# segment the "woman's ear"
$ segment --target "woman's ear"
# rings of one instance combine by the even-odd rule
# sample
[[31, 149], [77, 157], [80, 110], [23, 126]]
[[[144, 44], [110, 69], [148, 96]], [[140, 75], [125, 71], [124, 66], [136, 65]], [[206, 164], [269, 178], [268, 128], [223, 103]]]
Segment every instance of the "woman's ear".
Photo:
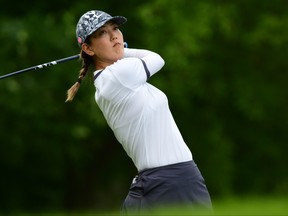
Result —
[[95, 54], [91, 48], [87, 43], [83, 43], [82, 45], [82, 49], [87, 55], [91, 56], [95, 55]]

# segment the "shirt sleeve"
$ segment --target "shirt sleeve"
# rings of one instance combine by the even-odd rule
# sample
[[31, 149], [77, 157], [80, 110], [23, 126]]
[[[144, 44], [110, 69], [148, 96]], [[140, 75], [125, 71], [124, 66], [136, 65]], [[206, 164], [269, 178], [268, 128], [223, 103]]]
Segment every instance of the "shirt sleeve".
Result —
[[135, 57], [143, 60], [150, 74], [150, 76], [154, 75], [157, 72], [163, 67], [165, 63], [162, 57], [158, 54], [154, 52], [148, 50], [140, 49], [131, 49], [125, 48], [124, 51], [124, 57], [128, 58], [131, 57]]
[[125, 48], [125, 54], [123, 59], [119, 60], [109, 67], [109, 70], [118, 81], [119, 82], [126, 87], [131, 88], [136, 88], [140, 85], [146, 82], [149, 77], [153, 75], [157, 72], [163, 67], [165, 62], [160, 55], [154, 52], [146, 50], [136, 49], [131, 49]]

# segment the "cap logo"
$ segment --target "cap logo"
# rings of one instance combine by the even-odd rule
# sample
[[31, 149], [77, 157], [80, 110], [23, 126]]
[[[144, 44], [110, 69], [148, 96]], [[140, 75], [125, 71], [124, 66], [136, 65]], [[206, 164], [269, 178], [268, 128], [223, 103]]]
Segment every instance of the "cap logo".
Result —
[[99, 14], [100, 15], [95, 14], [96, 18], [98, 19], [102, 16], [103, 12]]

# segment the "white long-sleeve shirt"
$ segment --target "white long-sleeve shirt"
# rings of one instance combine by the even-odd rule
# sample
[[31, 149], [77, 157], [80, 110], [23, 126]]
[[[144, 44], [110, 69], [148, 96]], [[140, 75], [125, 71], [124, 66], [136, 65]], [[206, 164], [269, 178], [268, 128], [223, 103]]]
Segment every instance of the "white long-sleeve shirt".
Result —
[[138, 171], [161, 166], [192, 160], [192, 154], [183, 139], [174, 120], [169, 108], [166, 95], [161, 91], [147, 82], [148, 78], [160, 70], [164, 65], [164, 60], [156, 53], [146, 50], [125, 48], [125, 54], [124, 58], [107, 67], [99, 74], [99, 71], [95, 71], [93, 75], [99, 75], [94, 82], [96, 88], [95, 99], [105, 118], [108, 124], [113, 131], [117, 139], [122, 145], [124, 149], [133, 161]]

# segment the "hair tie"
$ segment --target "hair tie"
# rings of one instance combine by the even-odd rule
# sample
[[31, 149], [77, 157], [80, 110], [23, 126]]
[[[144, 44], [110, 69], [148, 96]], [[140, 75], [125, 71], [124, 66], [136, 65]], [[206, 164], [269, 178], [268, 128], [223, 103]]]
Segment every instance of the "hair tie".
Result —
[[78, 78], [77, 82], [80, 84], [81, 84], [82, 80], [81, 78]]

